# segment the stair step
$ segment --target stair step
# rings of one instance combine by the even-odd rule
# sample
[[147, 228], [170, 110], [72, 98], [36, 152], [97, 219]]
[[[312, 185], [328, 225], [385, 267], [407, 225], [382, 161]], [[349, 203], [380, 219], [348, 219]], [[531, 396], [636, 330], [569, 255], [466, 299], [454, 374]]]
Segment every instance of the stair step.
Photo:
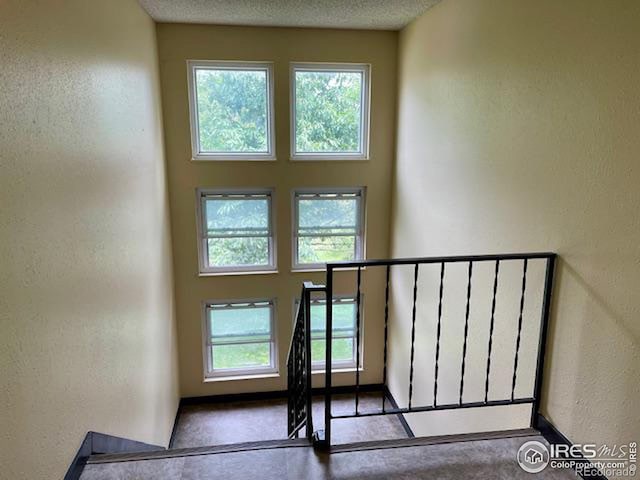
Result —
[[478, 433], [458, 434], [426, 437], [373, 441], [357, 442], [346, 444], [332, 445], [330, 451], [332, 453], [344, 453], [358, 451], [381, 449], [423, 446], [471, 441], [492, 440], [508, 438], [535, 436], [539, 436], [541, 432], [532, 428], [509, 430]]
[[103, 454], [93, 455], [87, 460], [87, 464], [93, 464], [112, 463], [145, 460], [174, 458], [179, 457], [216, 454], [268, 449], [300, 447], [308, 447], [313, 444], [306, 438], [290, 439], [249, 442], [233, 444], [210, 446], [158, 450], [152, 451], [116, 454]]

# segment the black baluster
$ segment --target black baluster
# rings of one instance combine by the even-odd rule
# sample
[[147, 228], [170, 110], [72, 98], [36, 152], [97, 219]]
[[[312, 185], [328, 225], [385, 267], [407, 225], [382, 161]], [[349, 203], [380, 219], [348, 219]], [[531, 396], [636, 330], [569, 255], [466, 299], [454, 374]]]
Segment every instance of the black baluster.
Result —
[[[387, 345], [388, 337], [388, 310], [389, 294], [390, 272], [390, 265], [387, 265], [386, 270], [386, 278], [385, 299], [384, 322], [384, 348], [383, 371], [383, 386], [386, 387], [387, 379], [387, 365], [388, 343]], [[383, 391], [382, 398], [382, 411], [385, 412], [385, 405], [386, 393], [387, 392]]]
[[416, 313], [417, 291], [418, 272], [419, 264], [415, 264], [414, 275], [413, 299], [412, 320], [411, 344], [410, 365], [409, 391], [408, 408], [411, 411], [413, 388], [414, 364], [415, 342], [415, 329]]
[[464, 385], [464, 378], [466, 362], [467, 343], [468, 335], [468, 329], [470, 309], [471, 290], [472, 272], [472, 262], [469, 262], [468, 269], [468, 281], [467, 290], [466, 309], [465, 318], [464, 335], [463, 348], [461, 370], [461, 374], [459, 396], [459, 404], [462, 404], [463, 391]]
[[522, 284], [522, 288], [521, 295], [519, 316], [518, 325], [518, 330], [516, 342], [516, 348], [514, 362], [514, 368], [513, 372], [512, 385], [511, 400], [514, 400], [517, 377], [518, 360], [521, 337], [522, 324], [523, 320], [523, 312], [525, 299], [526, 281], [527, 269], [528, 263], [528, 259], [524, 259], [523, 267]]
[[356, 314], [356, 379], [355, 402], [355, 414], [358, 415], [359, 395], [360, 366], [360, 329], [361, 291], [361, 267], [358, 267], [357, 274], [357, 286], [356, 307], [357, 305]]
[[445, 265], [443, 261], [441, 264], [440, 280], [438, 313], [437, 332], [436, 348], [435, 363], [434, 386], [434, 398], [433, 400], [434, 408], [437, 404], [438, 379], [439, 367], [440, 339], [441, 333], [442, 304], [443, 294], [443, 283], [445, 271]]
[[497, 291], [500, 260], [496, 260], [495, 267], [495, 271], [493, 289], [493, 293], [490, 324], [488, 346], [487, 365], [486, 369], [485, 390], [485, 403], [488, 402], [489, 381], [491, 361], [492, 345], [492, 339], [494, 327], [495, 313]]

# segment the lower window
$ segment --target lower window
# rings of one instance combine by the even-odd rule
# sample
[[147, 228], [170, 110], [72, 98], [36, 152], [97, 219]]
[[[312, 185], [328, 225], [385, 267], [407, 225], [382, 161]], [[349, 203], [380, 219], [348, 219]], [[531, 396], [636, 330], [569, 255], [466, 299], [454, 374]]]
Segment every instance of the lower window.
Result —
[[274, 300], [258, 300], [256, 301], [206, 302], [204, 310], [204, 329], [205, 339], [204, 346], [205, 352], [204, 356], [206, 377], [212, 377], [246, 375], [277, 372], [274, 333]]
[[[356, 299], [352, 297], [336, 297], [333, 301], [332, 332], [332, 368], [356, 368]], [[326, 364], [326, 301], [322, 299], [312, 299], [311, 306], [311, 326], [312, 340], [311, 344], [312, 354], [312, 369], [324, 369]], [[362, 343], [359, 351], [362, 355]]]

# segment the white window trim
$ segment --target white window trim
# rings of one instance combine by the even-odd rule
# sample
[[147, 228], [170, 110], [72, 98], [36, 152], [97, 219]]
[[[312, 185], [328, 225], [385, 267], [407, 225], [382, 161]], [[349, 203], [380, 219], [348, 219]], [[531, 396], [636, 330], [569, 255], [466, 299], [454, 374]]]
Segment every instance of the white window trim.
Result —
[[296, 189], [292, 191], [292, 271], [296, 272], [303, 271], [326, 271], [326, 264], [316, 264], [298, 263], [298, 232], [299, 212], [297, 199], [298, 195], [313, 194], [358, 194], [358, 209], [356, 221], [356, 230], [355, 261], [363, 260], [365, 257], [365, 231], [366, 187], [338, 187], [336, 188], [322, 188]]
[[[257, 376], [270, 375], [277, 375], [279, 372], [278, 366], [277, 335], [276, 327], [277, 323], [276, 318], [276, 313], [277, 307], [275, 298], [271, 299], [255, 299], [209, 300], [202, 302], [202, 317], [203, 363], [204, 381], [214, 379]], [[208, 317], [209, 306], [214, 305], [249, 304], [255, 304], [258, 303], [270, 303], [270, 367], [234, 368], [214, 370], [212, 362], [211, 347], [210, 339], [211, 335]]]
[[[331, 368], [334, 374], [336, 370], [355, 371], [356, 367], [356, 334], [357, 328], [354, 322], [355, 331], [353, 337], [337, 337], [340, 338], [353, 338], [353, 356], [351, 361], [338, 361], [332, 360], [332, 364]], [[361, 321], [360, 330], [360, 366], [359, 370], [363, 372], [364, 346], [363, 340], [364, 336], [364, 322]], [[312, 362], [312, 369], [313, 373], [323, 373], [326, 369], [326, 360]], [[356, 295], [333, 295], [333, 302], [349, 299], [353, 299], [355, 304]], [[293, 321], [295, 327], [297, 309], [301, 299], [296, 297], [294, 300], [294, 306], [293, 310], [294, 314]], [[364, 296], [361, 292], [360, 299], [360, 315], [363, 319], [364, 311]], [[327, 300], [318, 298], [312, 298], [312, 303], [323, 303]]]
[[[200, 276], [217, 275], [254, 274], [277, 273], [277, 256], [275, 224], [275, 210], [273, 206], [275, 201], [275, 190], [271, 188], [241, 189], [222, 189], [198, 188], [196, 191], [196, 212], [198, 255], [199, 272]], [[269, 247], [269, 265], [213, 267], [208, 266], [208, 251], [206, 243], [205, 226], [206, 222], [204, 201], [207, 195], [267, 195], [269, 199], [268, 204], [269, 226], [268, 249]]]
[[[330, 160], [336, 161], [345, 160], [369, 160], [369, 144], [371, 89], [371, 64], [349, 63], [294, 62], [290, 64], [290, 160], [295, 161]], [[308, 153], [296, 152], [296, 92], [295, 75], [296, 71], [322, 71], [333, 72], [338, 71], [362, 73], [363, 82], [361, 96], [361, 113], [360, 150], [356, 152], [318, 153], [319, 152]]]
[[[192, 161], [272, 161], [276, 161], [275, 138], [273, 62], [237, 61], [221, 61], [187, 60], [189, 105], [192, 152]], [[197, 91], [194, 71], [198, 68], [207, 69], [216, 69], [266, 71], [267, 83], [267, 134], [268, 152], [249, 152], [245, 153], [239, 152], [202, 152], [200, 146], [198, 117], [197, 112]]]

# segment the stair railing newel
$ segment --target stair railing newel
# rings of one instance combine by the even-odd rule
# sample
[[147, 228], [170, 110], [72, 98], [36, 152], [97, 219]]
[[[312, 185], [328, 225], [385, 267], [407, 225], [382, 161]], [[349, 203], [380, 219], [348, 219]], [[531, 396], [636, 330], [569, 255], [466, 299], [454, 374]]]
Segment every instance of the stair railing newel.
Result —
[[325, 288], [321, 285], [315, 285], [311, 282], [304, 282], [295, 318], [295, 322], [287, 359], [288, 423], [288, 438], [298, 438], [304, 427], [308, 439], [313, 439], [312, 396], [311, 325], [311, 295], [315, 292], [324, 292]]
[[[469, 408], [493, 407], [524, 404], [531, 405], [530, 428], [536, 428], [539, 411], [545, 350], [550, 310], [556, 254], [548, 252], [533, 253], [435, 257], [356, 261], [350, 262], [330, 263], [326, 265], [326, 286], [320, 289], [325, 292], [326, 304], [326, 343], [324, 399], [325, 403], [324, 430], [319, 430], [314, 436], [315, 444], [325, 448], [331, 447], [331, 423], [333, 419], [362, 417]], [[332, 411], [332, 354], [333, 294], [334, 277], [336, 272], [356, 269], [356, 317], [355, 322], [356, 363], [354, 392], [355, 400], [353, 412], [334, 415]], [[386, 270], [386, 280], [384, 288], [384, 310], [379, 313], [384, 320], [383, 379], [384, 391], [381, 408], [377, 410], [364, 412], [359, 407], [359, 400], [361, 369], [361, 342], [360, 333], [365, 321], [360, 302], [364, 270], [383, 266]], [[389, 308], [392, 267], [413, 266], [413, 280], [408, 298], [412, 301], [409, 321], [411, 326], [409, 378], [406, 407], [387, 408], [384, 398], [388, 392], [388, 344], [390, 332], [389, 325], [393, 323]], [[466, 263], [466, 279], [462, 289], [466, 295], [458, 300], [464, 307], [464, 316], [460, 319], [465, 327], [460, 340], [461, 356], [457, 402], [439, 401], [438, 381], [443, 346], [441, 342], [442, 327], [452, 320], [443, 313], [443, 300], [447, 279], [445, 273], [453, 264]], [[470, 315], [474, 279], [474, 266], [489, 262], [493, 268], [490, 295], [486, 302], [491, 306], [486, 335], [481, 341], [488, 341], [486, 349], [486, 368], [482, 375], [483, 391], [481, 401], [464, 401], [465, 375], [470, 375], [467, 371], [468, 347], [479, 329], [470, 327], [474, 319]], [[511, 391], [507, 398], [491, 399], [491, 379], [499, 374], [491, 365], [494, 339], [506, 328], [513, 329], [516, 334], [512, 367], [509, 372]], [[496, 304], [501, 301], [500, 288], [504, 282], [499, 282], [500, 267], [509, 262], [522, 262], [521, 287], [519, 291], [519, 307], [517, 315], [508, 326], [496, 323]], [[545, 261], [545, 272], [542, 303], [538, 334], [536, 338], [526, 335], [523, 325], [532, 319], [524, 318], [526, 295], [528, 286], [527, 275], [529, 264], [534, 260]], [[414, 374], [414, 361], [416, 349], [426, 350], [434, 355], [433, 396], [431, 404], [414, 406], [414, 383], [418, 380]], [[432, 312], [417, 315], [418, 298], [425, 285], [418, 287], [419, 266], [434, 265], [439, 267], [439, 279], [435, 282], [433, 296], [436, 300]], [[520, 361], [523, 342], [531, 342], [537, 346], [531, 395], [517, 395], [518, 372], [524, 367]], [[416, 324], [425, 321], [425, 315], [433, 318], [437, 326], [433, 343], [427, 342], [416, 343]], [[310, 317], [310, 292], [303, 289], [306, 316]], [[304, 321], [296, 321], [296, 329], [300, 328]], [[309, 360], [308, 372], [310, 377], [311, 368]], [[310, 345], [306, 353], [310, 356]], [[310, 383], [306, 391], [311, 392]], [[310, 412], [310, 402], [306, 409]]]

